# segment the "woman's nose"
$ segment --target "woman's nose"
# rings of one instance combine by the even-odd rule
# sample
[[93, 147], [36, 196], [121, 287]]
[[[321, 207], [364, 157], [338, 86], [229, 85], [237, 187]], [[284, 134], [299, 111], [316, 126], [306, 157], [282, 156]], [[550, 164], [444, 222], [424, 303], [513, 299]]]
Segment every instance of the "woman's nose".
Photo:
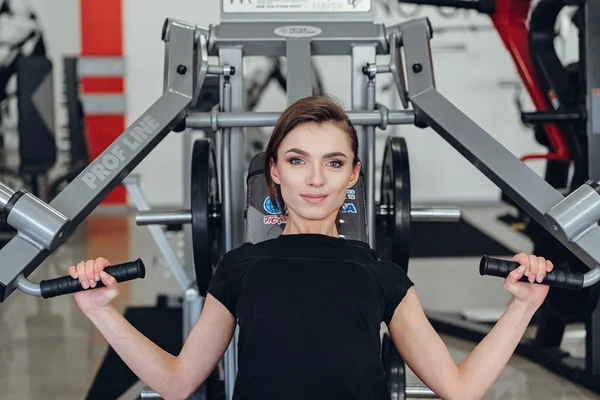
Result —
[[320, 166], [314, 166], [310, 168], [310, 172], [309, 172], [307, 181], [310, 186], [322, 186], [324, 183], [324, 174]]

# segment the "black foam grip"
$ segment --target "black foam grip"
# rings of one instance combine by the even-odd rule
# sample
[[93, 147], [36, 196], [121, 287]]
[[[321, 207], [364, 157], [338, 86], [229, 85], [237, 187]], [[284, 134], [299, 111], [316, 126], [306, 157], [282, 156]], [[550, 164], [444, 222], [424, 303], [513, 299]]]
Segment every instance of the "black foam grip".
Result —
[[[40, 286], [42, 297], [46, 299], [62, 295], [78, 292], [84, 290], [79, 279], [74, 279], [70, 276], [41, 281]], [[145, 277], [145, 267], [140, 258], [134, 261], [107, 267], [103, 270], [108, 274], [115, 278], [118, 282], [122, 282]], [[94, 289], [104, 287], [103, 281], [98, 281]]]
[[[547, 274], [540, 284], [544, 284], [549, 286], [579, 291], [583, 288], [584, 274], [580, 272], [572, 272], [559, 269], [554, 269]], [[520, 265], [518, 262], [493, 258], [485, 255], [481, 260], [479, 269], [480, 275], [487, 275], [505, 278]], [[519, 280], [525, 282], [529, 282], [528, 277], [524, 276]]]

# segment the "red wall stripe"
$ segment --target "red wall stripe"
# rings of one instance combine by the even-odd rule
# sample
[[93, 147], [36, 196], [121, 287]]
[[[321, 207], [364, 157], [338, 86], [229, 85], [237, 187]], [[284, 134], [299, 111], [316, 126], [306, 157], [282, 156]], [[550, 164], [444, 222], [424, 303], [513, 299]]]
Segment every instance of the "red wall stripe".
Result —
[[[121, 0], [80, 0], [81, 56], [111, 56], [123, 57], [123, 39], [122, 4]], [[88, 139], [90, 155], [92, 159], [96, 157], [110, 145], [126, 128], [126, 115], [85, 115], [85, 122]], [[124, 90], [123, 78], [105, 78], [83, 77], [82, 82], [84, 94], [102, 93], [123, 94]], [[105, 198], [102, 204], [126, 204], [127, 197], [125, 188], [121, 185]]]
[[111, 137], [112, 133], [118, 130], [122, 133], [122, 129], [123, 119], [121, 115], [94, 115], [86, 117], [86, 125], [89, 136], [97, 138], [95, 139], [95, 146], [100, 154], [103, 149], [105, 149], [115, 140]]
[[81, 30], [82, 56], [96, 56], [103, 55], [114, 56], [123, 54], [122, 25], [122, 13], [121, 0], [80, 0], [81, 24]]
[[103, 93], [124, 93], [124, 78], [105, 78], [85, 77], [81, 79], [82, 94]]

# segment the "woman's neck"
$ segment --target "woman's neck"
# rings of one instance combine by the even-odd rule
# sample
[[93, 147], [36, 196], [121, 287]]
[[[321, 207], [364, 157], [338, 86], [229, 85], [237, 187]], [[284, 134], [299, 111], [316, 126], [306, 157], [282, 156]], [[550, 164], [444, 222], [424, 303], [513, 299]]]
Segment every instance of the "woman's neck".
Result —
[[286, 235], [301, 234], [320, 234], [335, 237], [339, 237], [339, 235], [336, 224], [331, 221], [326, 220], [314, 221], [309, 221], [305, 220], [301, 221], [291, 217], [288, 217], [285, 228], [282, 234]]

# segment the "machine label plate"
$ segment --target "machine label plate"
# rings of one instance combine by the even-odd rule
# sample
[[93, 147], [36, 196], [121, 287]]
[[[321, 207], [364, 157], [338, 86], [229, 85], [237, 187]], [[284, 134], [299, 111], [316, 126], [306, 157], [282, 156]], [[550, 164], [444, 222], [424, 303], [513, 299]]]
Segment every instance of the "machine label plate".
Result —
[[371, 11], [371, 0], [223, 0], [223, 13], [276, 13], [323, 12], [367, 12]]
[[275, 29], [274, 33], [279, 36], [293, 38], [309, 37], [316, 36], [322, 33], [322, 31], [320, 28], [311, 26], [289, 26], [282, 26]]

